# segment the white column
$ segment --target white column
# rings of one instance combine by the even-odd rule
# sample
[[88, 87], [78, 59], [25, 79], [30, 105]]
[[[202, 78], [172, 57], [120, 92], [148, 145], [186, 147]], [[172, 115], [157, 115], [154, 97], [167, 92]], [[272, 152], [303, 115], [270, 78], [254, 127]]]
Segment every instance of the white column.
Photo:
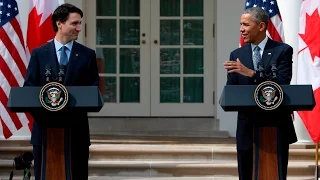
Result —
[[225, 112], [221, 107], [218, 102], [222, 92], [227, 80], [227, 72], [223, 67], [223, 63], [227, 60], [229, 60], [230, 52], [239, 47], [240, 34], [239, 25], [240, 21], [240, 17], [244, 9], [244, 1], [232, 1], [233, 5], [231, 6], [229, 0], [216, 0], [216, 32], [215, 36], [216, 40], [216, 54], [213, 60], [217, 63], [215, 68], [217, 77], [216, 78], [217, 86], [216, 99], [217, 117], [220, 121], [220, 131], [228, 131], [231, 137], [236, 137], [237, 112]]
[[[297, 57], [298, 47], [298, 37], [299, 26], [300, 8], [302, 1], [303, 0], [277, 0], [278, 4], [281, 14], [283, 22], [284, 33], [285, 37], [285, 42], [293, 47], [294, 52], [293, 55], [293, 74], [291, 84], [296, 84]], [[295, 111], [294, 115], [295, 119], [294, 122], [295, 130], [297, 135], [298, 141], [298, 143], [312, 143], [312, 141], [309, 134], [306, 129], [301, 119], [297, 113]]]

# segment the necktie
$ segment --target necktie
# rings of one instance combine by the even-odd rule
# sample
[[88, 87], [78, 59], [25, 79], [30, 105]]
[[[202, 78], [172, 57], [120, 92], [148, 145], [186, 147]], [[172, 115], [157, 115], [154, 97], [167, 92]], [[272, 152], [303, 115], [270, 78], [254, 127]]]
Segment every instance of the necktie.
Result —
[[258, 65], [261, 60], [260, 47], [258, 46], [256, 46], [253, 51], [253, 58], [252, 56], [254, 68], [256, 70], [258, 70]]
[[66, 51], [67, 47], [66, 46], [62, 46], [61, 48], [60, 61], [60, 65], [66, 65], [68, 63], [68, 59]]

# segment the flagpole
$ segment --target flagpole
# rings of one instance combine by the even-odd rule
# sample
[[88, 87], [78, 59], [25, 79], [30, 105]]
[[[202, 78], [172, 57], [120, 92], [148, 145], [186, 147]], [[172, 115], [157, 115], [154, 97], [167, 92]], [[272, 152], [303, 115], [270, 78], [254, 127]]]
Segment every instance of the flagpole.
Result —
[[319, 144], [317, 141], [316, 145], [316, 149], [315, 160], [316, 167], [315, 168], [315, 180], [318, 180], [319, 177], [318, 172], [318, 160], [319, 156], [318, 158], [319, 150]]

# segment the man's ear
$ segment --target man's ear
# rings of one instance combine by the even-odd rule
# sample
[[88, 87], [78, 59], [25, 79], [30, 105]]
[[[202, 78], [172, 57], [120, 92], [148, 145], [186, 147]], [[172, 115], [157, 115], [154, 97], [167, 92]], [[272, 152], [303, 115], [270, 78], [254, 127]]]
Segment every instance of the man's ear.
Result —
[[58, 30], [60, 28], [62, 23], [60, 21], [56, 21], [56, 26], [57, 24]]
[[268, 29], [267, 28], [266, 23], [262, 22], [259, 23], [260, 29], [259, 27], [260, 31], [264, 31]]

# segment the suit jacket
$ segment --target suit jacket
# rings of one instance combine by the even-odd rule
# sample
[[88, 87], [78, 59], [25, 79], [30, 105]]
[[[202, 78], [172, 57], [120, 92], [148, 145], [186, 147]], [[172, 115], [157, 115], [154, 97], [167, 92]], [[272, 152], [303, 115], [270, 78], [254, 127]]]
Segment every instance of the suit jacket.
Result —
[[[98, 86], [99, 78], [97, 67], [95, 51], [84, 46], [74, 41], [65, 75], [65, 78], [63, 84], [66, 86]], [[48, 119], [56, 116], [55, 121], [63, 123], [71, 128], [72, 140], [76, 143], [80, 143], [87, 142], [90, 146], [90, 138], [87, 112], [78, 112], [76, 113], [64, 112], [53, 114], [52, 113], [43, 111], [44, 112], [31, 112], [35, 120], [32, 131], [31, 138], [31, 144], [36, 145], [42, 145], [42, 134], [45, 132], [46, 124], [40, 124]], [[45, 73], [46, 66], [50, 65], [52, 70], [51, 72], [54, 79], [58, 76], [59, 68], [59, 64], [55, 49], [54, 40], [42, 46], [34, 49], [32, 52], [25, 79], [24, 86], [42, 86], [46, 84]]]
[[[280, 137], [289, 144], [296, 142], [297, 139], [292, 120], [291, 115], [292, 112], [276, 111], [272, 112], [262, 110], [253, 112], [247, 111], [239, 111], [237, 121], [237, 131], [236, 135], [237, 143], [237, 149], [241, 150], [245, 150], [253, 146], [252, 145], [253, 127], [261, 127], [268, 126], [279, 127]], [[271, 73], [272, 64], [276, 64], [277, 70], [277, 74], [276, 78], [271, 80], [279, 84], [290, 84], [292, 76], [292, 57], [293, 51], [292, 47], [284, 43], [273, 41], [269, 37], [264, 49], [261, 61], [267, 74]], [[253, 76], [255, 77], [249, 77], [236, 73], [228, 73], [227, 80], [227, 85], [257, 85], [266, 80], [265, 78], [261, 78], [258, 73]], [[235, 61], [238, 57], [242, 64], [250, 69], [254, 70], [251, 44], [247, 44], [242, 47], [235, 50], [230, 54], [230, 60]]]

